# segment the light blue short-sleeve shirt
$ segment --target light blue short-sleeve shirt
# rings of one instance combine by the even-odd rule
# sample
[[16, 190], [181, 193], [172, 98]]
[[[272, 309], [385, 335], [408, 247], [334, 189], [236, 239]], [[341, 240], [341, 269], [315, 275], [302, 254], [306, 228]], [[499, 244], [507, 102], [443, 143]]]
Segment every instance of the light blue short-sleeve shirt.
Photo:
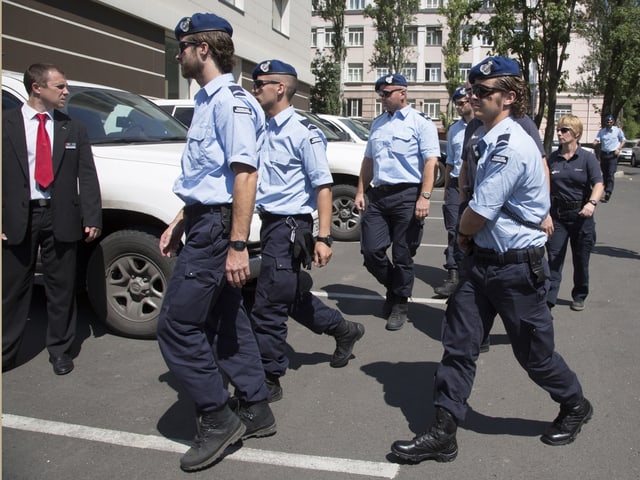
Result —
[[519, 249], [544, 246], [547, 238], [545, 232], [522, 224], [514, 220], [502, 211], [503, 205], [512, 213], [529, 222], [540, 224], [548, 214], [550, 207], [550, 197], [543, 163], [540, 159], [540, 153], [534, 141], [513, 118], [509, 117], [500, 122], [484, 135], [477, 145], [480, 154], [473, 196], [468, 207], [488, 220], [483, 228], [474, 235], [474, 243], [479, 247], [502, 252], [512, 249]]
[[601, 148], [603, 152], [612, 152], [618, 149], [621, 142], [625, 141], [625, 137], [621, 129], [615, 125], [610, 128], [605, 127], [600, 129], [596, 137], [596, 141], [599, 141], [601, 144]]
[[214, 205], [231, 203], [235, 178], [231, 165], [237, 162], [258, 168], [258, 153], [264, 140], [264, 113], [254, 97], [235, 83], [232, 74], [224, 74], [216, 78], [199, 90], [195, 97], [194, 115], [187, 136], [187, 140], [181, 163], [183, 171], [175, 181], [173, 191], [188, 205], [198, 203]]
[[459, 176], [462, 163], [462, 152], [467, 124], [461, 117], [460, 119], [450, 126], [449, 130], [447, 133], [447, 149], [446, 151], [447, 155], [446, 164], [452, 167], [450, 176], [456, 178]]
[[318, 128], [296, 112], [293, 107], [288, 107], [267, 122], [265, 143], [260, 152], [259, 178], [256, 205], [259, 210], [278, 215], [291, 215], [312, 213], [317, 207], [317, 200], [315, 188], [333, 183], [326, 154], [326, 138]]
[[426, 158], [440, 156], [439, 140], [436, 127], [428, 117], [408, 106], [392, 114], [384, 113], [375, 119], [371, 127], [371, 132], [365, 150], [365, 157], [373, 158], [373, 187], [387, 184], [410, 183], [418, 184], [422, 182], [423, 171]]

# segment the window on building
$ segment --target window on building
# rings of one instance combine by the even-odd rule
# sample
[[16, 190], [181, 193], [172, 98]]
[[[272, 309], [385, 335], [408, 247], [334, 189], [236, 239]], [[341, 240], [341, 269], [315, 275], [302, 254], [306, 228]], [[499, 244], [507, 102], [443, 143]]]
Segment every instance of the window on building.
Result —
[[467, 79], [468, 76], [471, 68], [472, 67], [471, 63], [460, 63], [459, 66], [459, 74], [460, 78], [465, 79]]
[[222, 2], [232, 6], [239, 10], [244, 11], [244, 0], [221, 0]]
[[431, 46], [442, 46], [442, 27], [427, 27], [426, 32], [426, 45]]
[[411, 46], [417, 46], [418, 44], [418, 31], [417, 27], [407, 27], [405, 30], [408, 37], [408, 44]]
[[362, 99], [346, 99], [346, 115], [352, 117], [362, 117]]
[[366, 0], [348, 0], [347, 10], [362, 10], [365, 8], [366, 4]]
[[572, 114], [572, 106], [570, 105], [565, 105], [557, 104], [556, 107], [554, 118], [556, 124], [559, 119], [559, 118], [565, 115], [569, 115]]
[[409, 82], [415, 82], [417, 79], [417, 64], [415, 63], [405, 63], [402, 68], [401, 73], [407, 80]]
[[490, 0], [483, 0], [482, 5], [482, 9], [486, 10], [490, 10], [494, 9], [495, 5], [495, 2]]
[[472, 36], [470, 32], [470, 26], [468, 25], [464, 25], [460, 33], [460, 41], [463, 46], [466, 45], [471, 45], [472, 41]]
[[313, 13], [317, 13], [319, 10], [323, 10], [326, 6], [326, 1], [324, 0], [319, 0], [318, 3], [318, 8], [314, 10], [312, 5], [312, 11]]
[[347, 37], [347, 45], [351, 47], [358, 47], [364, 45], [364, 27], [349, 27]]
[[493, 42], [489, 34], [485, 33], [481, 35], [481, 46], [484, 47], [491, 47], [493, 46]]
[[383, 111], [382, 105], [380, 101], [376, 101], [375, 104], [375, 115], [376, 117], [382, 114], [384, 110]]
[[425, 82], [441, 82], [441, 65], [434, 63], [425, 63]]
[[378, 67], [376, 70], [376, 80], [381, 77], [389, 74], [390, 73], [388, 68], [384, 67]]
[[435, 120], [439, 119], [440, 109], [440, 102], [437, 100], [425, 100], [423, 103], [423, 112], [431, 118]]
[[347, 77], [346, 82], [362, 82], [363, 76], [363, 63], [349, 63], [347, 67]]
[[289, 1], [287, 0], [272, 0], [272, 28], [277, 31], [285, 35], [289, 36], [289, 18], [290, 14]]
[[317, 47], [318, 45], [317, 39], [318, 33], [318, 32], [317, 28], [313, 28], [311, 31], [311, 46], [313, 47]]
[[422, 0], [421, 3], [421, 8], [430, 9], [436, 9], [442, 6], [442, 0]]
[[325, 48], [333, 48], [333, 41], [335, 34], [335, 32], [331, 29], [329, 28], [325, 30], [324, 38], [325, 36]]

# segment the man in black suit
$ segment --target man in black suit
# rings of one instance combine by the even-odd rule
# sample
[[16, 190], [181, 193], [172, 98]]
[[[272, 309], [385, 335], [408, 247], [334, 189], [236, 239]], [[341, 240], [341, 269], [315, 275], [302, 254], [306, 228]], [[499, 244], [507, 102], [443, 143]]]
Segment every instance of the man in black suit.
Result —
[[2, 183], [3, 371], [14, 367], [29, 313], [37, 254], [39, 248], [43, 267], [48, 321], [46, 344], [55, 375], [63, 375], [71, 372], [74, 366], [70, 351], [75, 338], [76, 326], [75, 283], [77, 242], [83, 238], [88, 242], [95, 240], [101, 233], [102, 219], [100, 190], [89, 139], [83, 125], [70, 119], [67, 115], [56, 109], [64, 107], [68, 91], [65, 74], [54, 65], [38, 63], [30, 66], [25, 72], [24, 83], [29, 99], [21, 108], [3, 112]]

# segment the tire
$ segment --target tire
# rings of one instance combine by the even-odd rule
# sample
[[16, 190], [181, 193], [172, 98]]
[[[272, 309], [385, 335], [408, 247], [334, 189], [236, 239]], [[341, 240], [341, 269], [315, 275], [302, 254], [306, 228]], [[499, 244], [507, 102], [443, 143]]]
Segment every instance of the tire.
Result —
[[159, 237], [145, 232], [133, 230], [123, 230], [111, 234], [102, 240], [93, 253], [88, 263], [86, 280], [88, 297], [99, 319], [105, 323], [107, 327], [118, 333], [135, 338], [155, 338], [157, 322], [170, 275], [173, 269], [174, 259], [161, 256], [158, 246]]
[[637, 167], [639, 162], [635, 155], [636, 154], [632, 154], [630, 161], [630, 166], [633, 167]]
[[331, 234], [334, 239], [344, 241], [359, 241], [360, 237], [360, 212], [355, 206], [355, 197], [357, 190], [355, 186], [341, 184], [343, 185], [336, 185], [332, 187], [332, 203]]
[[446, 167], [445, 163], [440, 161], [438, 161], [437, 167], [435, 173], [434, 184], [434, 188], [438, 188], [443, 187], [445, 183]]

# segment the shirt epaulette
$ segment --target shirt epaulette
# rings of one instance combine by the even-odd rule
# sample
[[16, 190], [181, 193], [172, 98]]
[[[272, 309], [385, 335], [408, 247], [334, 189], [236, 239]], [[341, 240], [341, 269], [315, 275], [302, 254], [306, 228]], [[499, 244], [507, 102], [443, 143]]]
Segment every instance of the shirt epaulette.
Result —
[[427, 120], [431, 122], [432, 121], [431, 117], [423, 112], [418, 111], [416, 110], [418, 114]]
[[244, 89], [241, 86], [237, 85], [230, 85], [228, 88], [232, 93], [234, 97], [246, 97], [246, 93]]
[[312, 131], [314, 130], [318, 130], [318, 127], [312, 123], [307, 119], [305, 118], [303, 118], [299, 120], [301, 124], [305, 126], [308, 130]]

